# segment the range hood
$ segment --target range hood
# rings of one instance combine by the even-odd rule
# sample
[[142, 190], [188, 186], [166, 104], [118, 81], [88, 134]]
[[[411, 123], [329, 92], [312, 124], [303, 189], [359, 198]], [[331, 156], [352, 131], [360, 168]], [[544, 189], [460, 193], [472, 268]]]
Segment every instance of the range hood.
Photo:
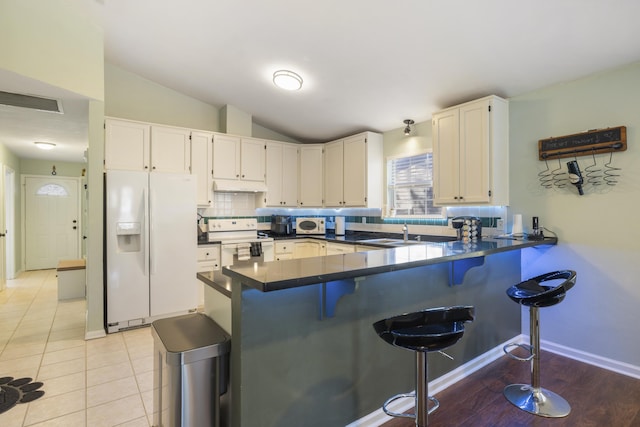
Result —
[[264, 182], [250, 181], [238, 180], [234, 180], [216, 179], [213, 183], [213, 191], [218, 192], [266, 192], [267, 188]]

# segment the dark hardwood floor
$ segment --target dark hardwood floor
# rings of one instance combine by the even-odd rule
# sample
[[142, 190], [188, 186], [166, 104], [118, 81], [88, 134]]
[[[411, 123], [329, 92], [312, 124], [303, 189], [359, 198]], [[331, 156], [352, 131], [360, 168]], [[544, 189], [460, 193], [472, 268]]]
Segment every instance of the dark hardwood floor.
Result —
[[[541, 386], [563, 396], [571, 404], [571, 413], [565, 418], [548, 418], [532, 415], [517, 408], [504, 398], [503, 389], [506, 385], [514, 383], [530, 383], [530, 362], [519, 362], [504, 356], [491, 364], [436, 395], [441, 406], [429, 416], [429, 427], [454, 427], [458, 426], [473, 427], [521, 427], [525, 426], [580, 427], [640, 427], [640, 380], [639, 380], [544, 351], [541, 355]], [[415, 427], [414, 419], [396, 418], [384, 424], [383, 427]]]

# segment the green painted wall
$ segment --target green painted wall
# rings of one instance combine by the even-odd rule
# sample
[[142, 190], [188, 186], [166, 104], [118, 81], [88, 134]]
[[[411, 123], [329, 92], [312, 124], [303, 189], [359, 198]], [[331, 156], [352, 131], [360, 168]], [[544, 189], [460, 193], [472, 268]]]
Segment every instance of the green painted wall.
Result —
[[219, 110], [215, 107], [146, 79], [109, 63], [105, 63], [105, 115], [107, 116], [180, 127], [202, 130], [219, 131]]

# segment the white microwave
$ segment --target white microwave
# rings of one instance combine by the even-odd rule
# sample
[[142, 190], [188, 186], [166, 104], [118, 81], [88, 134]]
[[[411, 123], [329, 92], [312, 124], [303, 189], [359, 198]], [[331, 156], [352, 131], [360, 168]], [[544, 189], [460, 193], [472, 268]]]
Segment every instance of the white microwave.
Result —
[[326, 234], [325, 222], [325, 218], [296, 218], [296, 234]]

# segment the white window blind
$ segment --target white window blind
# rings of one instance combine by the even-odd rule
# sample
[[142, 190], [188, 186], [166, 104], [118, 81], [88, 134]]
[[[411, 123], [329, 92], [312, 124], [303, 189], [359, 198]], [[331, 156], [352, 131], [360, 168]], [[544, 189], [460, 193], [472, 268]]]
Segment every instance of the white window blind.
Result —
[[416, 155], [389, 159], [387, 165], [388, 201], [391, 208], [395, 210], [395, 215], [406, 216], [442, 216], [442, 208], [433, 206], [433, 158], [431, 152]]

